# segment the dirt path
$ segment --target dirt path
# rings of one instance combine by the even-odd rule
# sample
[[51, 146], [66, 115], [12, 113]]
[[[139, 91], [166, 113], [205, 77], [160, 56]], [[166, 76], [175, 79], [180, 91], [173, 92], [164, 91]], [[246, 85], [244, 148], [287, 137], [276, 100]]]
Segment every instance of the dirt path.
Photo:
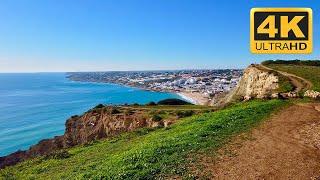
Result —
[[211, 174], [213, 179], [320, 179], [320, 104], [301, 104], [291, 106], [280, 112], [254, 130], [249, 134], [238, 136], [229, 144], [224, 148], [220, 150], [218, 158], [210, 157], [202, 158], [201, 163], [205, 168], [199, 174]]
[[284, 76], [288, 77], [290, 80], [292, 84], [295, 88], [294, 92], [301, 92], [299, 91], [304, 90], [311, 89], [312, 85], [313, 84], [309, 81], [301, 77], [297, 76], [296, 75], [281, 71], [280, 71], [273, 69], [270, 68], [260, 64], [259, 66], [262, 68], [269, 70], [272, 70], [277, 72]]

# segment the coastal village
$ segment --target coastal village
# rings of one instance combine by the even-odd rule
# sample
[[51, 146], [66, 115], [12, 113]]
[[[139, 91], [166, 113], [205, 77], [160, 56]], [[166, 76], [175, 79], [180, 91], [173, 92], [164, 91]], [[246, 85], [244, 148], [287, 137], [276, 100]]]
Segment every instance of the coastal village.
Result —
[[172, 92], [177, 93], [185, 99], [187, 99], [195, 104], [206, 104], [214, 99], [214, 97], [220, 94], [228, 92], [238, 85], [238, 83], [242, 74], [242, 70], [238, 69], [224, 69], [222, 70], [189, 70], [167, 71], [132, 71], [120, 72], [122, 71], [114, 72], [84, 72], [68, 73], [68, 78], [74, 81], [96, 82], [111, 83], [119, 84], [134, 87], [161, 92]]

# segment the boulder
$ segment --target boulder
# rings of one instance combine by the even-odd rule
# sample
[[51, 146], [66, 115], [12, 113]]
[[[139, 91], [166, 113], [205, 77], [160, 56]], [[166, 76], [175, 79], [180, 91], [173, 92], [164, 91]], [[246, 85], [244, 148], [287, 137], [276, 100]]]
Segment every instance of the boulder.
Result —
[[320, 92], [319, 92], [312, 90], [307, 90], [304, 94], [305, 97], [315, 98], [314, 99], [320, 98]]

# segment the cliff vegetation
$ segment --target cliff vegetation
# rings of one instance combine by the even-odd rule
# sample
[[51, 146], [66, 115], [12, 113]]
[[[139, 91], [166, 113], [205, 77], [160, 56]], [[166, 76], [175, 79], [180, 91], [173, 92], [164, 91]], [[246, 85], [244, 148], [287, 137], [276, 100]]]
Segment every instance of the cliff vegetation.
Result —
[[262, 64], [275, 70], [287, 72], [295, 75], [305, 79], [306, 80], [312, 83], [312, 87], [310, 89], [320, 92], [320, 61], [310, 61], [312, 60], [306, 61], [302, 61], [298, 60], [288, 61], [279, 60], [277, 61], [266, 61], [262, 63]]
[[[211, 154], [228, 141], [231, 137], [252, 127], [268, 117], [272, 113], [289, 103], [281, 100], [262, 101], [245, 102], [234, 105], [226, 109], [214, 112], [207, 112], [180, 119], [179, 121], [172, 125], [164, 128], [144, 128], [135, 130], [131, 132], [123, 133], [118, 136], [101, 140], [97, 140], [48, 155], [35, 158], [4, 169], [0, 170], [0, 177], [7, 179], [116, 179], [147, 179], [175, 177], [184, 177], [195, 178], [188, 168], [190, 163], [194, 162], [194, 154], [199, 152], [204, 153]], [[149, 108], [155, 108], [153, 105]]]

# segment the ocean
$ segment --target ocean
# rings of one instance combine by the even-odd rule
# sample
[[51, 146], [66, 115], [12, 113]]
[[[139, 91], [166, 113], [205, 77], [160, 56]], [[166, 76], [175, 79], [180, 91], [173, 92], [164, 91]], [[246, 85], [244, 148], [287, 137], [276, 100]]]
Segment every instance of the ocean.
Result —
[[105, 104], [112, 104], [137, 103], [144, 104], [153, 101], [157, 101], [168, 98], [182, 98], [175, 94], [146, 91], [135, 88], [112, 84], [74, 82], [67, 79], [65, 73], [22, 73], [20, 74], [0, 74], [0, 156], [7, 155], [18, 150], [25, 150], [43, 139], [51, 138], [64, 133], [65, 126], [65, 122], [71, 115], [80, 115], [89, 109], [100, 103]]

